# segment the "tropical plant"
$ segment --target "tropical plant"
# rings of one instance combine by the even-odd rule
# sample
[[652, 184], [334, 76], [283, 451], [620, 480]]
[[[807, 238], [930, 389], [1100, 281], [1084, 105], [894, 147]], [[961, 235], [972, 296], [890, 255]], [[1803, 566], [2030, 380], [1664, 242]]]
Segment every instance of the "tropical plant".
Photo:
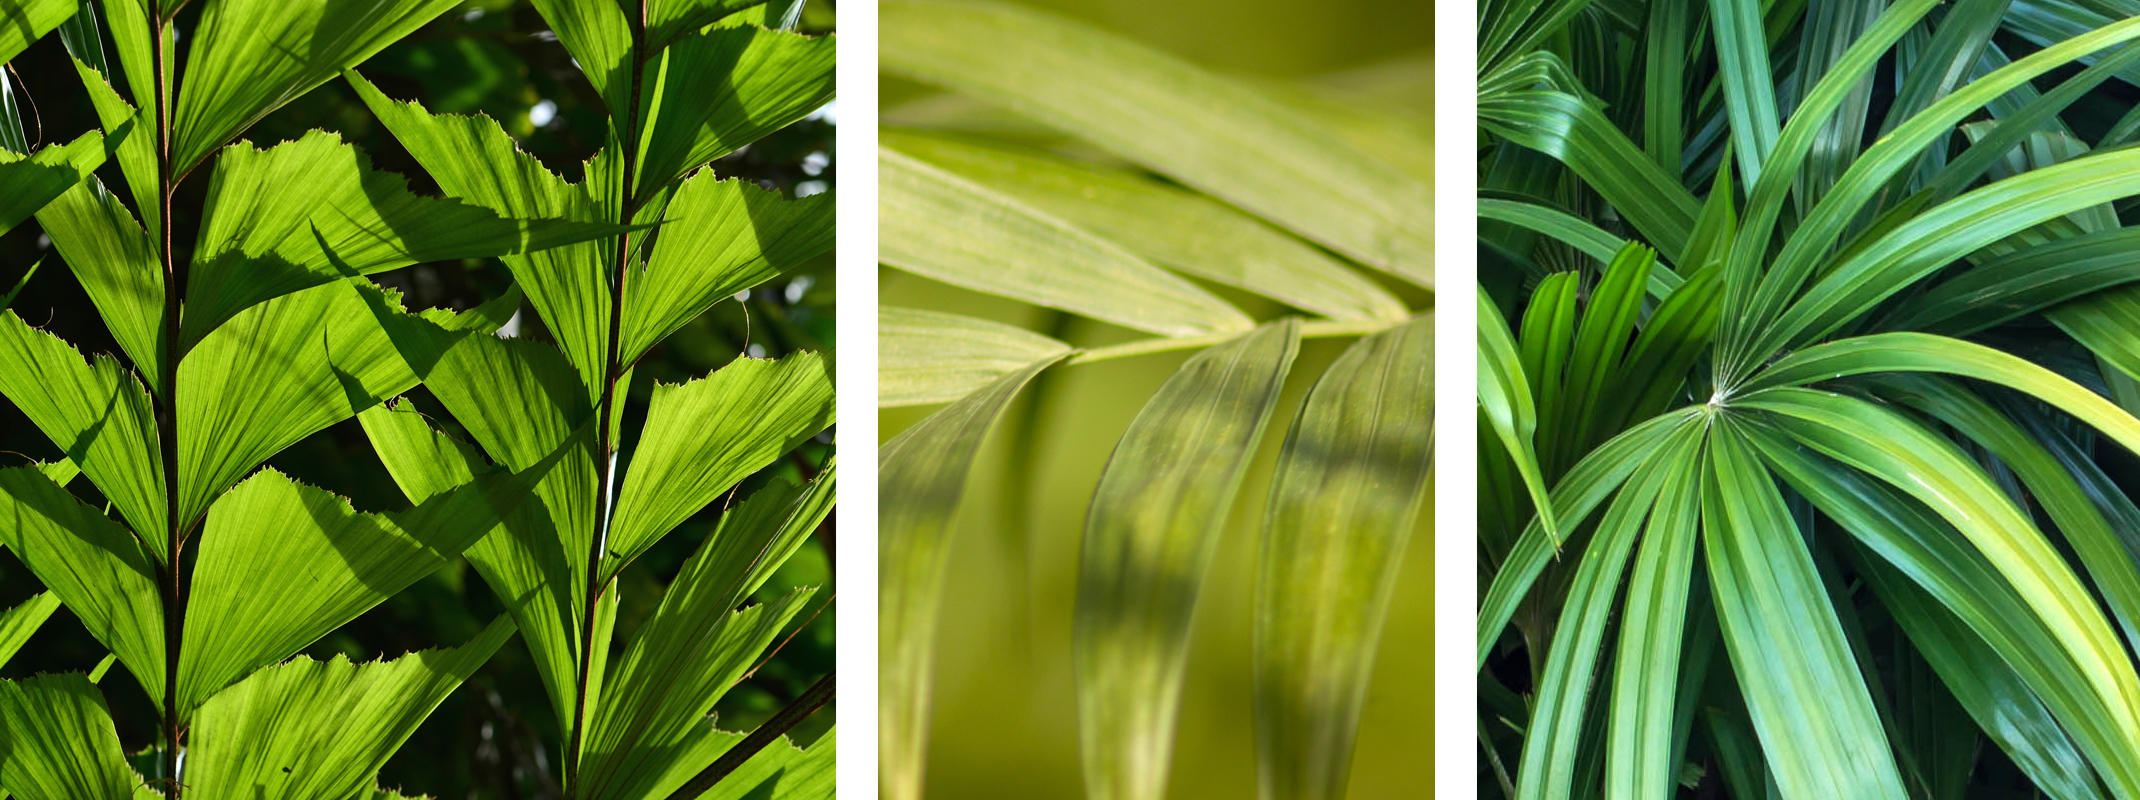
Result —
[[[723, 785], [735, 794], [776, 781], [783, 796], [830, 796], [834, 741], [829, 733], [807, 752], [790, 746], [756, 749], [832, 698], [831, 674], [750, 740], [718, 729], [707, 711], [754, 665], [815, 592], [797, 588], [773, 604], [741, 607], [832, 511], [836, 473], [829, 454], [806, 485], [772, 484], [726, 511], [615, 665], [610, 667], [619, 572], [685, 519], [730, 495], [738, 482], [830, 428], [834, 415], [831, 361], [808, 351], [773, 360], [744, 357], [696, 381], [655, 387], [640, 428], [625, 427], [622, 401], [634, 364], [656, 343], [712, 307], [832, 247], [833, 194], [788, 201], [745, 180], [720, 178], [701, 166], [813, 112], [832, 99], [835, 40], [763, 27], [794, 15], [759, 3], [676, 3], [626, 10], [610, 0], [537, 0], [539, 8], [612, 111], [607, 145], [584, 166], [584, 181], [570, 184], [522, 152], [493, 120], [427, 113], [419, 104], [393, 102], [353, 71], [348, 78], [361, 97], [446, 191], [499, 214], [564, 218], [633, 232], [504, 259], [557, 345], [470, 333], [374, 307], [393, 344], [461, 429], [503, 469], [544, 475], [508, 512], [502, 529], [470, 549], [467, 556], [518, 622], [556, 712], [566, 790], [575, 798], [699, 797], [746, 759], [754, 780]], [[433, 430], [414, 408], [381, 406], [360, 418], [390, 472], [413, 503], [461, 489], [486, 469], [477, 449]]]
[[2132, 652], [2140, 573], [2127, 451], [2140, 448], [2131, 309], [2140, 298], [2125, 203], [2140, 190], [2131, 94], [2140, 24], [2130, 3], [2044, 0], [1609, 4], [1566, 0], [1543, 4], [1484, 3], [1480, 18], [1480, 517], [1479, 724], [1482, 790], [1514, 798], [1718, 796], [1796, 798], [2046, 796], [2069, 799], [2140, 796], [2140, 679]]
[[[317, 131], [264, 150], [233, 140], [267, 113], [343, 73], [455, 3], [208, 1], [181, 20], [182, 2], [106, 2], [120, 73], [112, 72], [89, 4], [7, 0], [0, 60], [58, 25], [105, 130], [23, 157], [21, 127], [10, 101], [0, 155], [1, 230], [31, 214], [91, 299], [123, 356], [87, 359], [64, 341], [0, 312], [0, 389], [67, 457], [0, 473], [0, 539], [50, 591], [0, 616], [0, 662], [62, 603], [113, 655], [93, 672], [0, 682], [0, 788], [26, 799], [126, 796], [341, 797], [374, 793], [373, 774], [439, 702], [519, 629], [540, 657], [557, 644], [596, 638], [561, 675], [583, 697], [598, 690], [616, 603], [599, 583], [735, 483], [830, 424], [830, 381], [818, 356], [740, 362], [704, 380], [656, 389], [646, 460], [615, 457], [629, 363], [710, 306], [830, 247], [830, 195], [789, 203], [757, 188], [685, 174], [828, 101], [833, 42], [764, 28], [793, 22], [800, 4], [670, 4], [649, 21], [608, 3], [546, 6], [596, 28], [563, 37], [581, 63], [606, 64], [577, 46], [614, 47], [610, 104], [636, 109], [584, 188], [551, 177], [487, 119], [440, 118], [388, 101], [353, 71], [347, 79], [414, 150], [460, 138], [480, 148], [428, 166], [453, 198], [420, 197], [335, 135]], [[729, 510], [619, 665], [606, 705], [578, 704], [579, 717], [616, 732], [587, 746], [617, 779], [573, 784], [574, 796], [830, 796], [831, 734], [806, 751], [766, 745], [831, 695], [831, 679], [751, 737], [712, 730], [705, 711], [753, 665], [809, 592], [731, 614], [808, 536], [833, 503], [831, 464], [807, 487], [770, 486]], [[509, 612], [464, 646], [374, 663], [286, 658], [464, 553], [495, 583]], [[424, 261], [502, 256], [565, 349], [590, 344], [596, 376], [583, 379], [548, 345], [494, 336], [524, 302], [520, 287], [468, 311], [403, 312], [398, 295], [362, 277]], [[287, 446], [357, 416], [414, 507], [375, 515], [258, 464]], [[122, 751], [97, 682], [116, 661], [161, 709], [162, 741], [137, 757]], [[422, 379], [502, 466], [386, 404]], [[472, 357], [529, 383], [480, 387], [516, 406], [459, 406]], [[209, 173], [198, 237], [180, 240], [178, 186], [197, 172]], [[636, 462], [611, 515], [591, 490], [597, 446], [605, 479]], [[111, 158], [141, 218], [89, 170]], [[593, 519], [616, 520], [619, 550], [598, 549], [590, 535]], [[630, 64], [654, 78], [717, 75], [722, 81], [659, 83], [642, 94]], [[578, 585], [559, 572], [568, 540], [582, 548]], [[66, 489], [81, 474], [103, 511]], [[774, 398], [748, 410], [720, 404], [756, 393]], [[627, 306], [622, 279], [627, 256], [639, 276]], [[606, 323], [608, 331], [562, 330], [569, 321]], [[573, 615], [568, 596], [607, 613]], [[574, 641], [557, 629], [564, 619], [584, 628]], [[174, 68], [182, 25], [191, 50]], [[709, 406], [748, 425], [706, 419]]]
[[[880, 450], [880, 749], [883, 791], [898, 800], [921, 796], [936, 638], [955, 516], [979, 449], [996, 421], [1036, 376], [1112, 359], [1197, 350], [1147, 402], [1116, 445], [1086, 513], [1072, 640], [1086, 795], [1111, 800], [1155, 800], [1165, 794], [1194, 611], [1214, 552], [1304, 337], [1358, 337], [1317, 380], [1287, 427], [1264, 517], [1256, 604], [1255, 705], [1263, 797], [1332, 798], [1343, 796], [1359, 716], [1400, 557], [1423, 507], [1431, 448], [1432, 327], [1429, 174], [1392, 168], [1376, 154], [1432, 152], [1421, 128], [1336, 101], [1212, 74], [1177, 57], [1051, 15], [998, 4], [901, 0], [880, 9], [882, 70], [954, 92], [887, 116], [913, 126], [880, 133], [880, 262], [908, 274], [1152, 335], [1090, 349], [981, 317], [972, 309], [880, 308], [880, 406], [949, 404], [902, 431]], [[1016, 111], [1011, 123], [981, 103]]]

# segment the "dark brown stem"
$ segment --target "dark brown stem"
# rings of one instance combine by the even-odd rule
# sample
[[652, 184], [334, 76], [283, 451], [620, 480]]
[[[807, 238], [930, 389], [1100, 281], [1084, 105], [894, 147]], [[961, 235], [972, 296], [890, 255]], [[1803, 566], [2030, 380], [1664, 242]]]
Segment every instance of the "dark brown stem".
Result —
[[[621, 355], [621, 330], [626, 279], [630, 270], [630, 233], [618, 234], [613, 277], [610, 283], [611, 297], [607, 347], [601, 396], [596, 409], [597, 475], [594, 526], [586, 564], [585, 618], [583, 622], [573, 724], [565, 760], [566, 781], [571, 797], [582, 797], [579, 766], [588, 713], [587, 697], [592, 675], [597, 608], [605, 588], [600, 573], [608, 535], [615, 446], [612, 436], [618, 399], [616, 386], [624, 370]], [[633, 27], [632, 62], [628, 108], [611, 112], [626, 123], [620, 126], [619, 137], [623, 167], [619, 226], [630, 226], [637, 208], [635, 181], [636, 144], [638, 139], [636, 114], [645, 55], [646, 4], [642, 1]]]
[[688, 800], [704, 793], [745, 763], [753, 756], [834, 698], [835, 673], [828, 673], [800, 696], [751, 733], [745, 739], [724, 752], [716, 761], [669, 796], [668, 800]]
[[178, 776], [180, 729], [176, 699], [185, 598], [180, 570], [180, 546], [182, 526], [179, 502], [175, 386], [180, 355], [179, 316], [182, 287], [173, 250], [173, 201], [176, 186], [171, 161], [170, 95], [167, 38], [170, 21], [158, 2], [153, 30], [156, 98], [159, 198], [158, 223], [160, 228], [164, 277], [163, 350], [155, 412], [160, 447], [166, 503], [166, 564], [159, 575], [164, 609], [165, 662], [163, 717], [166, 745], [162, 755], [162, 776], [170, 781], [167, 796], [173, 800], [181, 799], [184, 787]]

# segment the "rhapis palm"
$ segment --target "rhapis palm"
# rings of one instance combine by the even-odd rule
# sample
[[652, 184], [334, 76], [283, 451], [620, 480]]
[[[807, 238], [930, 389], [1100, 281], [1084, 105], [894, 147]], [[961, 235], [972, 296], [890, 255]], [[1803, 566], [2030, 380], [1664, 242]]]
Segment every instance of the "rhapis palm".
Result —
[[2098, 436], [2140, 451], [2128, 309], [2136, 302], [2131, 241], [2115, 203], [2140, 192], [2140, 157], [2127, 147], [2140, 116], [2106, 101], [2105, 82], [2134, 80], [2140, 19], [2112, 20], [2096, 4], [2036, 2], [1759, 3], [1716, 0], [1705, 7], [1657, 2], [1644, 9], [1557, 2], [1525, 15], [1490, 3], [1481, 16], [1482, 216], [1480, 313], [1483, 597], [1478, 641], [1484, 783], [1517, 798], [1665, 797], [1681, 786], [1718, 786], [1738, 797], [1952, 797], [2009, 779], [2058, 798], [2140, 793], [2140, 682], [2130, 650], [2140, 603], [2140, 564], [2126, 535], [2140, 510], [2094, 457]]

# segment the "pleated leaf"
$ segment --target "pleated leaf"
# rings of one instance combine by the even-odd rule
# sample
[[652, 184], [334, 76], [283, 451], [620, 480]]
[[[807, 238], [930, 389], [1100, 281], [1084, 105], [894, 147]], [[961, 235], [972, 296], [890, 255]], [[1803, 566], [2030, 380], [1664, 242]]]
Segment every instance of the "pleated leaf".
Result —
[[1432, 285], [1432, 202], [1428, 187], [1368, 157], [1312, 117], [1252, 87], [1211, 74], [1179, 58], [1080, 23], [1010, 5], [905, 0], [884, 4], [880, 12], [881, 66], [885, 71], [943, 86], [999, 105], [1084, 139], [1266, 219], [1354, 259], [1424, 285]]
[[73, 16], [76, 8], [75, 0], [16, 0], [0, 8], [0, 63], [10, 61], [34, 42]]
[[589, 728], [581, 775], [590, 798], [648, 797], [662, 772], [682, 766], [692, 775], [714, 760], [678, 765], [674, 755], [690, 741], [699, 722], [740, 676], [761, 659], [764, 650], [815, 592], [809, 589], [796, 590], [776, 603], [736, 609], [805, 541], [832, 507], [834, 483], [830, 472], [808, 486], [770, 485], [724, 515], [718, 527], [685, 564], [658, 609], [626, 651]]
[[1905, 792], [1875, 708], [1801, 536], [1769, 474], [1742, 440], [1727, 427], [1714, 431], [1710, 443], [1710, 471], [1702, 485], [1703, 542], [1724, 638], [1765, 754], [1783, 798], [1902, 798]]
[[835, 796], [836, 728], [827, 731], [807, 748], [797, 748], [784, 737], [770, 744], [700, 797], [701, 800], [828, 800]]
[[179, 368], [179, 416], [180, 514], [189, 527], [220, 493], [263, 460], [310, 435], [414, 386], [419, 378], [404, 361], [376, 314], [387, 313], [409, 325], [442, 324], [480, 336], [505, 323], [518, 300], [508, 293], [505, 303], [485, 305], [456, 314], [437, 309], [420, 315], [402, 315], [398, 296], [359, 279], [310, 288], [252, 306], [202, 340]]
[[879, 305], [878, 312], [878, 406], [887, 407], [953, 402], [1036, 361], [1058, 357], [1071, 351], [1069, 345], [1017, 327], [971, 317], [926, 310]]
[[291, 655], [453, 560], [521, 502], [534, 478], [488, 477], [431, 498], [410, 510], [380, 514], [357, 513], [346, 500], [268, 469], [257, 473], [220, 499], [207, 516], [190, 589], [183, 651], [179, 666], [179, 710], [183, 715], [219, 690], [261, 666]]
[[[590, 222], [615, 221], [618, 208], [591, 195], [584, 186], [569, 184], [520, 149], [495, 121], [483, 116], [431, 115], [420, 104], [393, 102], [353, 70], [344, 76], [371, 110], [425, 168], [447, 194], [511, 218], [557, 218]], [[611, 303], [606, 277], [613, 265], [615, 241], [604, 239], [502, 258], [572, 366], [585, 378], [590, 405], [598, 390], [595, 386], [606, 366]], [[602, 2], [584, 2], [586, 13], [601, 15]], [[592, 176], [604, 159], [599, 156], [587, 167]]]
[[31, 328], [11, 311], [0, 312], [0, 391], [89, 477], [147, 543], [158, 561], [166, 561], [164, 479], [149, 398], [138, 382], [115, 360], [105, 355], [86, 362], [78, 351], [53, 335]]
[[189, 271], [182, 339], [189, 346], [244, 309], [272, 298], [358, 274], [371, 274], [421, 262], [513, 255], [612, 236], [620, 230], [616, 225], [553, 219], [503, 219], [486, 208], [457, 200], [421, 197], [410, 192], [401, 176], [373, 170], [366, 156], [337, 135], [315, 130], [296, 140], [258, 151], [243, 142], [223, 149], [210, 182], [199, 246]]
[[1090, 796], [1104, 800], [1158, 800], [1163, 797], [1187, 656], [1189, 622], [1219, 535], [1298, 348], [1298, 319], [1288, 318], [1192, 356], [1142, 408], [1111, 454], [1088, 512], [1080, 564], [1073, 642], [1084, 772]]
[[[108, 75], [77, 59], [74, 64], [107, 138], [117, 142], [115, 154], [135, 208], [139, 209], [147, 228], [160, 230], [161, 198], [158, 191], [158, 173], [157, 144], [153, 126], [154, 116], [140, 115], [133, 106], [118, 94]], [[121, 8], [122, 15], [132, 10]]]
[[817, 353], [799, 352], [777, 360], [741, 358], [704, 378], [679, 385], [656, 385], [647, 411], [647, 422], [617, 498], [603, 569], [604, 578], [614, 574], [676, 525], [708, 505], [736, 483], [834, 423], [832, 364]]
[[303, 657], [260, 671], [208, 700], [194, 718], [184, 773], [190, 790], [204, 797], [272, 797], [290, 800], [339, 800], [372, 792], [376, 771], [441, 701], [475, 671], [514, 633], [509, 619], [501, 617], [461, 647], [414, 652], [389, 661], [354, 664], [339, 654], [325, 663]]
[[881, 134], [882, 145], [932, 164], [1122, 246], [1155, 264], [1269, 297], [1301, 309], [1337, 319], [1402, 319], [1407, 315], [1403, 304], [1384, 290], [1318, 250], [1206, 196], [1166, 186], [1130, 172], [896, 131]]
[[162, 702], [165, 665], [163, 610], [155, 566], [141, 544], [122, 527], [67, 492], [31, 466], [0, 470], [0, 534], [8, 547], [95, 638], [127, 665], [153, 701]]
[[648, 60], [641, 77], [639, 114], [640, 126], [634, 197], [643, 200], [652, 197], [662, 186], [684, 174], [807, 116], [834, 98], [835, 36], [812, 37], [746, 25], [718, 27], [704, 33], [687, 34]]
[[[509, 515], [504, 524], [470, 546], [464, 555], [506, 605], [534, 658], [539, 675], [557, 713], [561, 732], [571, 730], [570, 710], [575, 705], [579, 627], [569, 624], [580, 597], [574, 593], [576, 573], [569, 566], [549, 511], [539, 503], [526, 503]], [[374, 407], [358, 417], [381, 461], [412, 503], [422, 503], [473, 480], [484, 464], [476, 448], [435, 431], [415, 408], [403, 404], [400, 408]], [[546, 482], [537, 491], [563, 486], [570, 481]], [[582, 470], [592, 466], [583, 460]]]
[[60, 604], [58, 596], [48, 591], [37, 594], [16, 607], [0, 612], [0, 667], [4, 665], [43, 624]]
[[880, 262], [954, 285], [1068, 311], [1136, 329], [1171, 336], [1246, 330], [1254, 323], [1239, 311], [1199, 287], [1154, 266], [1119, 246], [1056, 218], [894, 150], [884, 149], [879, 153]]
[[[47, 203], [63, 194], [87, 177], [106, 159], [105, 138], [92, 130], [67, 144], [44, 147], [27, 156], [0, 148], [0, 234], [28, 219]], [[0, 32], [9, 30], [4, 24], [0, 24]]]
[[629, 276], [626, 286], [626, 311], [619, 360], [632, 364], [650, 348], [716, 304], [832, 249], [834, 227], [833, 194], [825, 193], [791, 201], [742, 179], [718, 180], [710, 169], [685, 180], [668, 203], [661, 234], [644, 270]]
[[633, 42], [631, 23], [621, 4], [596, 0], [531, 0], [534, 6], [596, 90], [613, 117], [621, 117], [634, 111], [629, 100], [630, 56]]
[[38, 222], [101, 316], [112, 336], [153, 391], [161, 391], [165, 354], [163, 345], [164, 279], [158, 247], [128, 209], [95, 177], [82, 181], [38, 212]]
[[1425, 504], [1432, 451], [1433, 393], [1433, 319], [1428, 315], [1401, 327], [1363, 338], [1345, 351], [1315, 384], [1289, 430], [1273, 476], [1260, 551], [1256, 601], [1256, 708], [1262, 797], [1338, 800], [1344, 796], [1355, 736], [1388, 606], [1407, 543]]
[[125, 761], [124, 753], [103, 698], [97, 687], [80, 674], [41, 675], [20, 681], [0, 681], [0, 784], [20, 800], [118, 800], [135, 796], [142, 783]]
[[934, 658], [936, 629], [951, 542], [951, 523], [964, 492], [968, 474], [990, 428], [1032, 377], [1060, 360], [1061, 355], [1042, 358], [983, 387], [907, 429], [879, 449], [880, 594], [878, 648], [879, 680], [879, 746], [884, 794], [894, 800], [916, 800], [920, 798], [931, 698], [929, 678]]
[[172, 117], [175, 134], [170, 158], [174, 172], [183, 174], [263, 117], [411, 33], [453, 5], [455, 0], [224, 0], [206, 6], [194, 31]]

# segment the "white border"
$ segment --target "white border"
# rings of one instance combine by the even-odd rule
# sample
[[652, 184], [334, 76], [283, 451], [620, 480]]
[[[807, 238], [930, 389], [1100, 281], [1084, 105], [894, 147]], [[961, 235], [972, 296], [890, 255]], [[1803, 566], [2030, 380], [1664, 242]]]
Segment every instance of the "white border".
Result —
[[1474, 648], [1477, 600], [1476, 435], [1476, 185], [1476, 0], [1437, 1], [1435, 60], [1436, 80], [1436, 381], [1435, 588], [1435, 797], [1457, 800], [1479, 797], [1475, 730], [1477, 695]]
[[840, 733], [836, 771], [838, 788], [849, 798], [875, 798], [877, 790], [877, 443], [876, 377], [877, 237], [877, 7], [873, 1], [843, 3], [838, 17], [839, 49], [836, 71], [841, 115], [835, 137], [839, 170], [836, 206], [837, 349], [835, 362], [840, 448], [843, 453], [835, 559], [839, 611], [836, 631], [838, 671], [846, 677], [839, 684], [837, 712]]

